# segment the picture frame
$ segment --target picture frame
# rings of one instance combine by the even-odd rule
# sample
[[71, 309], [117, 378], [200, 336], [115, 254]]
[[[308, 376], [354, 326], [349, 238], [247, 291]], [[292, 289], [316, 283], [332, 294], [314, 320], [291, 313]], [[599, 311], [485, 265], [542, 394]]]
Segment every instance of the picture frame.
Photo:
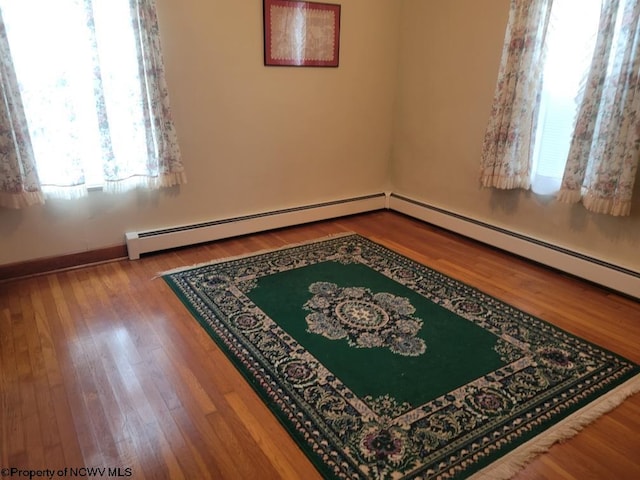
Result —
[[339, 67], [341, 5], [336, 4], [291, 0], [263, 0], [264, 38], [264, 66], [328, 67]]

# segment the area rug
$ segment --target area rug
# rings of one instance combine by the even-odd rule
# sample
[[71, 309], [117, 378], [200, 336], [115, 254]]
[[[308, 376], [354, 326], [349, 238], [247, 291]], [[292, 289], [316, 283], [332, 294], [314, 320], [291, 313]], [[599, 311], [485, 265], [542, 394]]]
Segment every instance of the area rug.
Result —
[[435, 478], [508, 478], [536, 454], [566, 438], [640, 389], [639, 366], [354, 233], [166, 273], [163, 278], [264, 400], [325, 478], [376, 479]]

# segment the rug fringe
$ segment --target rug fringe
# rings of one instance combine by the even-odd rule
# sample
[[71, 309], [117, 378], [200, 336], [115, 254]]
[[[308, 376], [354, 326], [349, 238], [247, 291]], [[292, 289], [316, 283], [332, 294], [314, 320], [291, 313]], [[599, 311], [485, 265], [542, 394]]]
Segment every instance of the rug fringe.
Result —
[[194, 269], [226, 262], [277, 251], [311, 244], [323, 241], [354, 235], [358, 233], [351, 231], [341, 232], [300, 242], [288, 244], [278, 247], [268, 249], [264, 249], [240, 255], [222, 258], [187, 266], [183, 266], [157, 273], [152, 279], [160, 278], [160, 277]]
[[623, 401], [632, 395], [640, 392], [640, 374], [614, 389], [529, 441], [470, 477], [474, 480], [506, 480], [512, 477], [540, 454], [547, 452], [553, 444], [567, 440], [574, 436], [590, 423], [619, 406]]

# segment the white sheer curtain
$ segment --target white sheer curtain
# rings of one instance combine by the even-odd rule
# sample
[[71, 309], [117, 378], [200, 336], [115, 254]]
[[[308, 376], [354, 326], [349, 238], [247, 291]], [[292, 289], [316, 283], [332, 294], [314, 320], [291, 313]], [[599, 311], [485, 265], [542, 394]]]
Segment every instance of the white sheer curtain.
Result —
[[10, 57], [19, 88], [24, 114], [37, 167], [40, 189], [50, 195], [69, 198], [85, 195], [88, 187], [99, 185], [109, 192], [118, 192], [137, 187], [157, 188], [186, 182], [170, 111], [153, 0], [0, 0], [3, 24], [11, 51]]

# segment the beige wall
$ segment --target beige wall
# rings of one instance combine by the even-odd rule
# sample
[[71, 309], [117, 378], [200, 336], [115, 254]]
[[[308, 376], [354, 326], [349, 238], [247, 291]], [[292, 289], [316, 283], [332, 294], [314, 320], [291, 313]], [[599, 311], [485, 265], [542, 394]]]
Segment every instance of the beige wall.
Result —
[[404, 0], [401, 23], [400, 67], [391, 179], [394, 191], [445, 209], [629, 268], [640, 271], [640, 178], [636, 183], [636, 193], [631, 218], [617, 218], [589, 213], [580, 205], [566, 205], [528, 192], [481, 189], [478, 182], [480, 156], [485, 128], [488, 118], [500, 60], [501, 46], [508, 16], [509, 0], [454, 0], [446, 1]]
[[580, 206], [568, 206], [525, 192], [503, 192], [478, 188], [479, 157], [493, 93], [510, 0], [342, 0], [341, 66], [337, 69], [263, 67], [262, 61], [262, 0], [157, 0], [167, 73], [175, 120], [190, 183], [161, 193], [135, 192], [119, 197], [93, 193], [87, 199], [75, 202], [49, 201], [46, 206], [17, 211], [0, 209], [0, 264], [83, 251], [121, 244], [126, 231], [211, 220], [366, 194], [387, 189], [477, 219], [640, 271], [640, 180], [631, 217], [622, 219], [590, 214]]
[[387, 186], [396, 80], [399, 4], [394, 0], [350, 0], [343, 2], [340, 68], [263, 67], [262, 0], [157, 0], [167, 76], [175, 120], [189, 184], [160, 193], [132, 193], [118, 197], [95, 193], [80, 201], [49, 201], [45, 206], [16, 211], [0, 209], [0, 264], [90, 250], [123, 243], [126, 231], [218, 219], [384, 191]]

